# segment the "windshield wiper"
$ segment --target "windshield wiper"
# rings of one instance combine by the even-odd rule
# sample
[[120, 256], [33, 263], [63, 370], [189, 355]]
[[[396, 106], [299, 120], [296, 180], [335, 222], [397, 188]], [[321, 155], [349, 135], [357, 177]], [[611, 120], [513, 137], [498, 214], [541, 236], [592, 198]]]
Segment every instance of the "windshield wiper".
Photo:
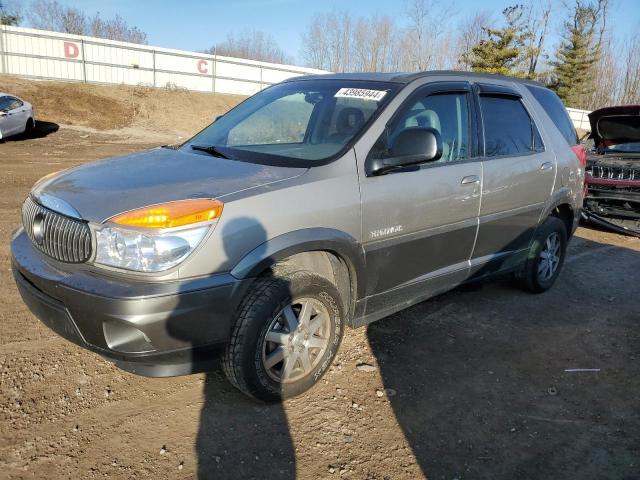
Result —
[[190, 145], [193, 150], [202, 151], [207, 153], [213, 156], [226, 159], [231, 159], [229, 156], [222, 152], [219, 148], [214, 145], [205, 145], [194, 144]]

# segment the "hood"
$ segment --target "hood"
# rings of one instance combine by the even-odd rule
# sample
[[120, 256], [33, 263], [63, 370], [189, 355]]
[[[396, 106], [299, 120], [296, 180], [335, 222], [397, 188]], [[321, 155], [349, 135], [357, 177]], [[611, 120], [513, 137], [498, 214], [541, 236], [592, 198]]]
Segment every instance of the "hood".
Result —
[[604, 140], [608, 145], [635, 142], [640, 142], [640, 106], [624, 106], [608, 107], [596, 110], [592, 112], [588, 115], [591, 127], [591, 133], [590, 138], [593, 138], [596, 146], [600, 146]]
[[219, 198], [229, 194], [298, 176], [305, 172], [304, 168], [278, 167], [225, 159], [193, 152], [163, 148], [159, 148], [125, 156], [108, 159], [79, 166], [42, 181], [36, 185], [32, 193], [36, 198], [47, 199], [46, 205], [66, 206], [67, 211], [76, 211], [81, 218], [100, 223], [117, 214], [137, 208], [169, 201], [196, 198]]

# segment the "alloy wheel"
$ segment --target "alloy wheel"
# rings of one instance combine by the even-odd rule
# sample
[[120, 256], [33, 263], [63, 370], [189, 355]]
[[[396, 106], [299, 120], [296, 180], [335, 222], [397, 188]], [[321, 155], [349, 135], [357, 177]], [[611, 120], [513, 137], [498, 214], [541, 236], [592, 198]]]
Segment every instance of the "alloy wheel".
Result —
[[540, 253], [538, 267], [538, 278], [542, 281], [547, 281], [553, 277], [560, 263], [560, 255], [561, 241], [558, 233], [554, 232], [547, 237]]
[[331, 325], [329, 312], [321, 301], [311, 298], [300, 298], [294, 300], [280, 311], [275, 317], [268, 328], [262, 348], [262, 362], [269, 376], [274, 380], [281, 383], [290, 383], [299, 380], [312, 372], [321, 360], [329, 344]]

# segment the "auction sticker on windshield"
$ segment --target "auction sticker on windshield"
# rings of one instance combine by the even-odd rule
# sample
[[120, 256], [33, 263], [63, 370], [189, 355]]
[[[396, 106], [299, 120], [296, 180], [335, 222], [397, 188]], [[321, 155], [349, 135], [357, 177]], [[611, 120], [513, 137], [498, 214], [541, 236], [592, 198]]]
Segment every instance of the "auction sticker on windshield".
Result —
[[372, 100], [379, 101], [386, 95], [386, 91], [373, 90], [369, 89], [349, 88], [341, 88], [333, 97], [340, 98], [356, 98], [368, 100]]

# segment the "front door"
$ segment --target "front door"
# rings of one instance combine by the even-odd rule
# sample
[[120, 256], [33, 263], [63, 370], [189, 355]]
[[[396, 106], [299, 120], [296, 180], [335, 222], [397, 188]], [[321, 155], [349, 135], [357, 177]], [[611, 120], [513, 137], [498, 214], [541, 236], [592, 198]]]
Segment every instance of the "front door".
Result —
[[7, 114], [4, 118], [5, 122], [3, 130], [3, 135], [12, 135], [21, 132], [23, 127], [26, 125], [26, 121], [23, 102], [13, 97], [2, 97], [6, 99], [7, 109], [8, 109]]
[[465, 279], [469, 271], [469, 260], [476, 237], [482, 176], [482, 167], [480, 161], [475, 161], [474, 120], [470, 86], [467, 82], [436, 82], [417, 89], [401, 106], [370, 153], [368, 159], [385, 154], [400, 131], [413, 127], [430, 127], [439, 132], [443, 142], [443, 153], [439, 160], [377, 176], [366, 175], [366, 162], [361, 176], [363, 240], [368, 275], [366, 313], [392, 311], [400, 304], [406, 305], [452, 287]]

